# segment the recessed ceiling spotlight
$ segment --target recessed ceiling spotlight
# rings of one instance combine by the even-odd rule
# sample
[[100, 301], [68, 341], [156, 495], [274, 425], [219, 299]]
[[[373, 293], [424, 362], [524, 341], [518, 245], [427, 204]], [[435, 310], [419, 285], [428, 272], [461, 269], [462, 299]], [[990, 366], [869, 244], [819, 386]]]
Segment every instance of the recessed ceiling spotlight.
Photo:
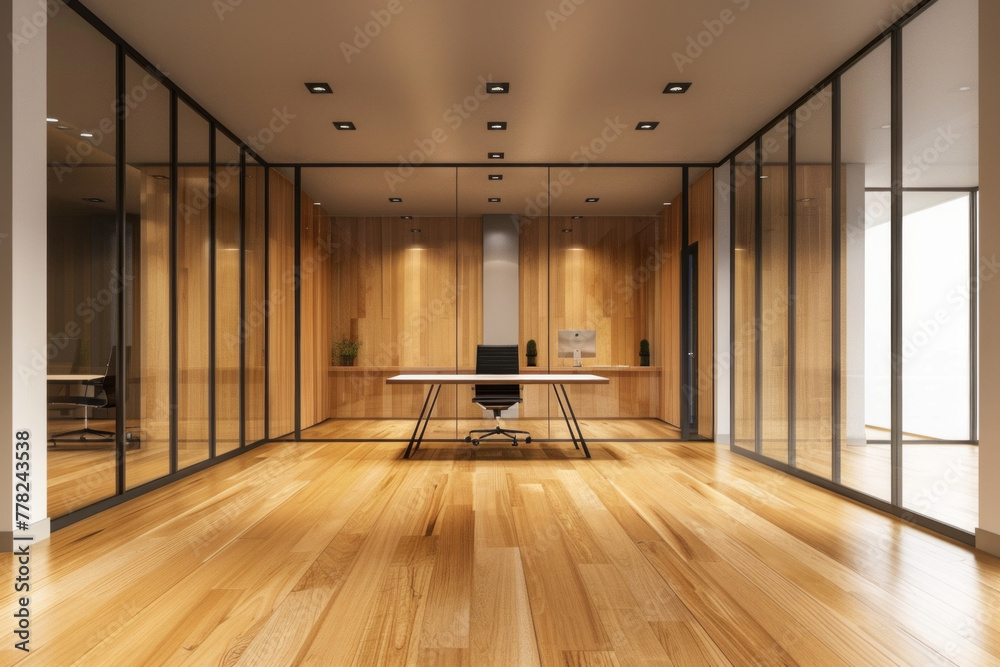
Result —
[[656, 128], [658, 124], [658, 121], [646, 121], [638, 123], [635, 129], [638, 130], [652, 130]]
[[414, 217], [411, 215], [404, 215], [400, 217], [402, 218], [400, 219], [406, 220], [410, 220]]
[[562, 231], [562, 233], [571, 233], [573, 230], [570, 228], [564, 228], [560, 231]]
[[92, 138], [94, 135], [91, 133], [87, 132], [84, 132], [80, 133], [80, 136], [86, 138]]
[[493, 203], [498, 203], [502, 200], [501, 199], [500, 197], [490, 197], [489, 199], [488, 197], [488, 202]]
[[159, 174], [155, 174], [151, 176], [153, 179], [160, 180], [168, 180], [170, 176]]
[[66, 125], [57, 125], [56, 128], [62, 130], [66, 130], [70, 129], [70, 127]]
[[503, 175], [501, 174], [488, 174], [488, 179], [492, 181], [498, 181], [503, 180]]
[[314, 206], [319, 206], [322, 204], [319, 202], [314, 202]]
[[393, 203], [400, 203], [402, 202], [402, 198], [396, 197], [391, 197], [390, 196], [389, 201]]
[[968, 86], [963, 86], [959, 88], [959, 91], [964, 92], [970, 91], [972, 87]]
[[411, 228], [410, 231], [412, 233], [420, 233], [422, 230], [419, 228]]
[[886, 124], [881, 126], [881, 129], [891, 129], [891, 124]]
[[487, 123], [488, 130], [507, 130], [507, 121], [492, 121]]
[[767, 179], [770, 177], [767, 175], [762, 175], [761, 174], [760, 179]]
[[502, 152], [492, 152], [488, 153], [488, 159], [504, 159], [504, 153]]
[[504, 94], [509, 93], [509, 82], [490, 82], [485, 85], [487, 85], [487, 93], [492, 94]]
[[354, 123], [349, 121], [334, 121], [333, 124], [338, 130], [356, 130]]
[[328, 83], [322, 82], [307, 82], [305, 85], [311, 94], [332, 94], [332, 88]]
[[672, 82], [667, 84], [663, 92], [665, 94], [684, 94], [690, 87], [692, 82]]
[[589, 197], [585, 199], [586, 204], [587, 203], [595, 203], [599, 201], [599, 198], [595, 197]]
[[97, 197], [84, 197], [86, 198], [82, 198], [82, 200], [87, 202], [94, 203], [105, 203], [105, 200], [102, 199]]
[[49, 117], [47, 117], [46, 120], [49, 123], [55, 123], [59, 122], [57, 118]]
[[815, 201], [815, 198], [809, 197], [805, 197], [797, 200], [801, 203], [809, 203]]
[[572, 216], [572, 219], [575, 220], [579, 220], [583, 218], [584, 217], [580, 215], [579, 215]]

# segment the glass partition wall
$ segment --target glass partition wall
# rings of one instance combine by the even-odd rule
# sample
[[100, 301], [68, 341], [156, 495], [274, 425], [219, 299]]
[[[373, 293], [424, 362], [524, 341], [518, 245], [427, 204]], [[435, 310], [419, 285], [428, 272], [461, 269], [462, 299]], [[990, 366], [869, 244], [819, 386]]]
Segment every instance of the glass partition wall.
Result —
[[[301, 420], [303, 439], [409, 439], [427, 394], [427, 385], [387, 386], [384, 379], [400, 373], [475, 373], [478, 344], [518, 344], [520, 373], [596, 373], [610, 378], [609, 385], [568, 387], [574, 410], [589, 435], [601, 439], [678, 439], [681, 434], [682, 395], [704, 406], [690, 436], [713, 437], [712, 336], [714, 219], [712, 170], [700, 169], [691, 195], [697, 209], [690, 237], [695, 253], [699, 248], [701, 335], [693, 340], [704, 360], [684, 392], [681, 381], [682, 168], [555, 167], [497, 167], [422, 168], [400, 174], [396, 167], [311, 167], [300, 170], [304, 205], [309, 204], [329, 249], [311, 272], [303, 266], [303, 299], [316, 299], [315, 319], [303, 337], [303, 405], [316, 406]], [[437, 397], [425, 440], [461, 440], [473, 428], [490, 428], [493, 417], [471, 402], [471, 385], [445, 385]], [[523, 385], [521, 404], [503, 413], [538, 440], [571, 440], [559, 405], [548, 385]], [[580, 368], [557, 351], [560, 330], [591, 330], [596, 334], [595, 356], [582, 359]], [[319, 357], [327, 355], [326, 385], [312, 377], [307, 356]], [[310, 256], [312, 241], [303, 229], [301, 253]], [[526, 355], [530, 340], [538, 354]]]
[[[789, 110], [730, 160], [733, 178], [733, 418], [734, 448], [968, 542], [978, 517], [978, 473], [976, 372], [978, 123], [976, 42], [977, 4], [970, 0], [938, 0], [860, 55]], [[943, 57], [943, 44], [958, 45]]]

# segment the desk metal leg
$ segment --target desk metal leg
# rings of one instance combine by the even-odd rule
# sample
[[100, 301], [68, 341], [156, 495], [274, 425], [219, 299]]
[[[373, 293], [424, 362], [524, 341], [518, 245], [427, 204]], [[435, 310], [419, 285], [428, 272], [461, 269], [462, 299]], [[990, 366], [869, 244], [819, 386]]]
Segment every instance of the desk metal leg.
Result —
[[576, 434], [572, 426], [569, 421], [569, 418], [559, 393], [558, 386], [553, 383], [552, 387], [557, 399], [561, 411], [574, 444], [574, 449], [580, 449]]
[[[561, 384], [557, 386], [562, 390], [565, 401], [566, 408], [568, 408], [571, 417], [576, 428], [576, 434], [578, 435], [580, 444], [585, 454], [586, 458], [592, 458], [588, 448], [581, 429], [571, 405], [569, 398], [564, 385]], [[570, 427], [571, 433], [572, 435], [572, 427]], [[568, 419], [566, 424], [569, 425]], [[576, 437], [574, 435], [574, 443]]]
[[[409, 458], [412, 452], [419, 448], [421, 442], [442, 385], [438, 384], [431, 384], [417, 420], [417, 422], [408, 445], [404, 453], [404, 458]], [[423, 430], [420, 429], [423, 422]]]

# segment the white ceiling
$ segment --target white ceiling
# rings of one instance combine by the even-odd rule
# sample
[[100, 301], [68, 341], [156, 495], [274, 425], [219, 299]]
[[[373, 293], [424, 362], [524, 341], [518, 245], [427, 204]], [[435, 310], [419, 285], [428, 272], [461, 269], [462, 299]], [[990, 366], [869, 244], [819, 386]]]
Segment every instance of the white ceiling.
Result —
[[[716, 162], [875, 37], [915, 0], [84, 0], [85, 5], [270, 163], [397, 163], [408, 158], [428, 163], [485, 163], [487, 151], [504, 151], [503, 163], [584, 163], [573, 168], [580, 194], [613, 198], [613, 190], [634, 191], [638, 169], [597, 169], [602, 163]], [[104, 68], [114, 52], [98, 39], [59, 28], [58, 16], [51, 30], [59, 37], [50, 48], [50, 114], [70, 119], [71, 127], [94, 127], [106, 115], [111, 97], [93, 95], [94, 69]], [[670, 188], [657, 188], [629, 209], [647, 210], [654, 202], [675, 195], [680, 171], [670, 170]], [[303, 176], [318, 200], [335, 195], [328, 173]], [[503, 198], [518, 201], [538, 193], [531, 177], [511, 177], [525, 188]], [[367, 196], [383, 202], [392, 183], [370, 178]], [[662, 95], [668, 81], [692, 81], [691, 91], [683, 95]], [[307, 81], [329, 81], [335, 93], [311, 96], [304, 85]], [[483, 81], [511, 83], [509, 95], [484, 95]], [[473, 192], [460, 188], [458, 202], [491, 195], [484, 181]], [[144, 133], [130, 129], [129, 152], [142, 150]], [[156, 162], [164, 157], [161, 142], [137, 161]], [[358, 129], [352, 132], [334, 130], [331, 121], [352, 120]], [[638, 121], [659, 121], [659, 128], [639, 133], [633, 129]], [[499, 120], [509, 123], [505, 133], [486, 130], [486, 122]], [[435, 195], [457, 201], [454, 181]], [[576, 190], [569, 189], [562, 206], [577, 210]], [[165, 118], [145, 113], [143, 122], [162, 126]], [[942, 0], [940, 4], [975, 5], [974, 0]], [[141, 71], [130, 70], [130, 84], [141, 82]]]

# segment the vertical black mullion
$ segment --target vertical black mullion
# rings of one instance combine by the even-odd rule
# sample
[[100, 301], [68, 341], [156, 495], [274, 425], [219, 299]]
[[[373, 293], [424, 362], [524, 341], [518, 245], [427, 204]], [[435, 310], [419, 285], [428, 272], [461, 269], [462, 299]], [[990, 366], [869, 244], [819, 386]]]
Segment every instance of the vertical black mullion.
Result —
[[831, 362], [832, 366], [831, 383], [831, 465], [832, 481], [839, 484], [841, 480], [841, 452], [842, 440], [841, 425], [842, 405], [841, 401], [842, 383], [842, 315], [841, 306], [842, 296], [841, 281], [843, 260], [841, 242], [842, 223], [841, 218], [843, 214], [841, 196], [843, 186], [842, 177], [842, 136], [841, 132], [842, 114], [841, 77], [837, 76], [832, 83], [831, 189], [832, 193], [831, 210], [831, 301]]
[[[126, 153], [126, 61], [123, 47], [119, 44], [116, 49], [116, 147], [115, 182], [118, 271], [120, 276], [125, 277], [127, 263], [126, 230], [127, 226], [125, 205], [126, 193], [125, 169]], [[117, 406], [115, 411], [116, 495], [124, 493], [126, 486], [126, 459], [125, 454], [126, 420], [128, 404], [127, 388], [128, 384], [126, 358], [126, 317], [127, 281], [123, 280], [117, 295], [116, 368], [117, 387], [115, 387]]]
[[761, 366], [761, 361], [763, 356], [762, 343], [762, 321], [763, 299], [762, 276], [762, 220], [763, 214], [762, 199], [763, 195], [762, 168], [762, 137], [758, 136], [755, 142], [755, 170], [754, 174], [755, 186], [754, 229], [755, 263], [755, 351], [755, 453], [763, 454], [762, 430], [763, 404], [762, 400], [763, 382]]
[[246, 288], [246, 187], [246, 151], [241, 146], [239, 162], [239, 220], [238, 224], [240, 257], [239, 264], [239, 317], [238, 321], [239, 331], [239, 409], [238, 413], [239, 425], [239, 447], [246, 447], [246, 358], [247, 348], [246, 341], [249, 330], [247, 325]]
[[737, 325], [735, 300], [736, 290], [735, 273], [736, 239], [736, 160], [735, 157], [729, 162], [729, 197], [730, 225], [730, 286], [730, 329], [729, 333], [730, 355], [730, 449], [736, 448], [736, 419], [735, 415], [736, 393], [736, 329]]
[[170, 105], [170, 270], [170, 305], [169, 341], [170, 357], [169, 402], [170, 474], [176, 473], [178, 469], [178, 370], [179, 366], [178, 353], [178, 302], [177, 298], [178, 284], [178, 199], [179, 195], [178, 180], [178, 98], [176, 90], [171, 90]]
[[787, 283], [788, 297], [787, 330], [787, 352], [788, 356], [786, 373], [787, 381], [787, 453], [788, 465], [795, 467], [797, 455], [796, 440], [796, 362], [797, 349], [796, 326], [797, 282], [796, 268], [797, 220], [796, 191], [797, 185], [796, 133], [797, 129], [797, 113], [793, 111], [788, 114], [788, 141], [787, 208], [786, 217], [788, 226], [787, 233], [788, 244], [787, 253]]
[[691, 345], [690, 336], [690, 281], [688, 269], [689, 217], [690, 208], [689, 203], [689, 195], [690, 181], [689, 169], [686, 165], [682, 170], [682, 206], [680, 268], [680, 286], [681, 292], [680, 305], [681, 311], [680, 322], [681, 326], [680, 345], [680, 377], [681, 387], [680, 396], [681, 436], [682, 440], [689, 440], [691, 436], [689, 402], [687, 398], [689, 394], [694, 389], [688, 383], [688, 369], [691, 363], [688, 354]]
[[263, 273], [264, 302], [262, 305], [265, 311], [264, 324], [264, 440], [270, 440], [270, 317], [271, 313], [270, 284], [270, 167], [264, 167], [264, 222], [263, 245], [264, 252]]
[[209, 248], [208, 349], [208, 431], [209, 459], [215, 458], [217, 430], [216, 419], [217, 413], [216, 399], [216, 332], [217, 322], [216, 311], [217, 263], [216, 258], [217, 242], [216, 238], [217, 220], [216, 127], [214, 121], [210, 121], [209, 126]]
[[979, 318], [978, 287], [979, 264], [978, 253], [979, 248], [978, 237], [978, 190], [973, 190], [969, 195], [970, 273], [970, 314], [969, 361], [970, 365], [969, 436], [969, 441], [975, 443], [979, 441], [978, 424], [979, 413], [978, 408], [978, 371], [979, 357], [978, 352], [979, 338], [978, 334]]
[[294, 407], [295, 412], [294, 421], [294, 436], [296, 441], [301, 440], [301, 428], [302, 380], [301, 365], [302, 359], [301, 336], [302, 332], [301, 321], [302, 308], [301, 297], [301, 240], [301, 167], [295, 167], [294, 172], [294, 279], [293, 287], [294, 291]]
[[902, 97], [902, 31], [898, 28], [893, 31], [891, 45], [891, 246], [891, 472], [891, 503], [895, 506], [902, 506], [902, 486], [903, 482], [902, 467], [902, 384], [903, 380], [902, 333], [902, 269], [903, 197], [902, 180], [903, 120]]

